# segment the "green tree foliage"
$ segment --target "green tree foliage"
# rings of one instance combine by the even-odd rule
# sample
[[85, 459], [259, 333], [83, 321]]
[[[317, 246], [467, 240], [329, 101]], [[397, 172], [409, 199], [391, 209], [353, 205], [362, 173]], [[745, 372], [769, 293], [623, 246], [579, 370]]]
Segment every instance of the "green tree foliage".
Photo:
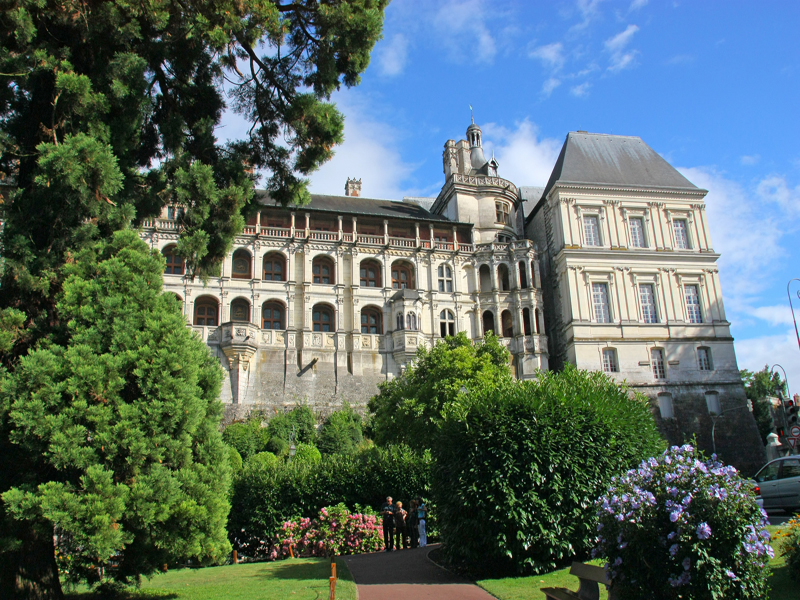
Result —
[[282, 462], [264, 465], [249, 461], [233, 485], [232, 508], [228, 526], [232, 542], [246, 555], [253, 555], [265, 540], [271, 539], [276, 530], [287, 520], [303, 516], [314, 518], [322, 507], [343, 503], [354, 510], [357, 506], [368, 506], [377, 511], [388, 494], [405, 503], [416, 496], [428, 497], [430, 493], [430, 477], [431, 459], [429, 453], [419, 453], [402, 446], [392, 446], [385, 448], [373, 447], [358, 453], [329, 455], [315, 465], [300, 461]]
[[446, 408], [463, 395], [462, 388], [475, 392], [487, 388], [492, 388], [511, 380], [507, 351], [493, 334], [487, 334], [483, 343], [475, 344], [462, 332], [438, 342], [430, 351], [423, 346], [418, 349], [414, 363], [410, 365], [402, 376], [379, 385], [379, 394], [369, 401], [368, 407], [372, 414], [372, 435], [377, 444], [405, 443], [415, 448], [430, 448]]
[[322, 457], [320, 452], [314, 445], [302, 443], [297, 444], [295, 455], [291, 458], [292, 462], [300, 462], [311, 465], [317, 464], [321, 461]]
[[[184, 207], [177, 223], [178, 249], [193, 277], [213, 274], [256, 205], [253, 187], [259, 172], [266, 174], [265, 188], [279, 204], [307, 202], [306, 176], [331, 156], [335, 145], [342, 141], [343, 117], [328, 100], [332, 90], [357, 84], [380, 33], [387, 0], [307, 1], [290, 3], [279, 0], [61, 2], [48, 3], [37, 0], [0, 0], [0, 178], [17, 186], [4, 206], [3, 272], [0, 284], [0, 362], [12, 381], [22, 380], [28, 353], [71, 347], [73, 332], [66, 312], [56, 306], [63, 298], [65, 281], [85, 249], [114, 239], [114, 233], [156, 216], [169, 204]], [[79, 504], [64, 505], [59, 515], [21, 502], [14, 491], [0, 507], [4, 538], [0, 595], [60, 598], [61, 590], [52, 559], [52, 524], [79, 518]], [[52, 416], [45, 409], [57, 401], [42, 392], [24, 406], [28, 416], [3, 405], [0, 426], [0, 493], [18, 490], [34, 495], [38, 485], [75, 485], [74, 472], [40, 467], [52, 459], [37, 430], [21, 423]], [[124, 388], [123, 400], [131, 405], [145, 397], [153, 408], [128, 424], [131, 436], [161, 436], [161, 407], [175, 391], [167, 384], [160, 387]], [[232, 106], [253, 124], [245, 137], [222, 145], [214, 136], [225, 107], [226, 89], [232, 91]], [[109, 550], [128, 538], [121, 525], [84, 544], [105, 559]], [[208, 528], [206, 546], [189, 548], [165, 536], [162, 544], [179, 555], [212, 553], [217, 533]], [[178, 519], [190, 537], [213, 521], [218, 509], [196, 510], [186, 503], [187, 511], [196, 513], [196, 522]], [[184, 350], [184, 370], [212, 369], [198, 379], [211, 381], [219, 375], [205, 356]], [[133, 574], [136, 541], [127, 545], [123, 575]], [[191, 435], [175, 438], [190, 453], [196, 451]], [[85, 485], [99, 485], [87, 463]], [[116, 361], [122, 346], [108, 348], [109, 361]], [[97, 330], [109, 333], [115, 325], [96, 322]], [[114, 470], [111, 487], [127, 481]], [[148, 570], [148, 551], [142, 551], [142, 569]], [[113, 389], [111, 380], [92, 389]], [[95, 307], [99, 319], [112, 314]], [[67, 403], [61, 410], [66, 415], [75, 407]], [[105, 499], [106, 486], [96, 490]]]
[[242, 460], [245, 460], [256, 453], [263, 452], [266, 448], [269, 437], [266, 428], [261, 427], [261, 417], [254, 417], [242, 422], [235, 422], [228, 425], [224, 430], [222, 434], [223, 439], [227, 444], [236, 449], [241, 456]]
[[293, 434], [295, 444], [300, 443], [315, 444], [317, 435], [316, 430], [316, 419], [314, 414], [308, 406], [297, 406], [289, 412], [272, 417], [268, 423], [267, 430], [270, 439], [277, 438], [287, 443], [291, 442]]
[[569, 365], [563, 372], [542, 372], [535, 381], [509, 382], [471, 392], [464, 401], [453, 403], [445, 410], [445, 417], [434, 445], [433, 492], [439, 514], [439, 527], [448, 559], [486, 574], [541, 572], [551, 570], [573, 556], [583, 556], [592, 546], [596, 532], [595, 499], [605, 492], [612, 477], [664, 449], [646, 398], [632, 395], [600, 372], [580, 371]]
[[320, 430], [317, 445], [320, 451], [325, 454], [348, 453], [356, 451], [359, 445], [363, 440], [362, 417], [346, 404], [343, 409], [331, 413], [324, 422]]
[[787, 397], [786, 387], [778, 372], [770, 374], [769, 367], [765, 365], [763, 370], [756, 372], [752, 372], [746, 369], [740, 371], [741, 377], [745, 387], [746, 396], [752, 403], [754, 417], [764, 444], [766, 444], [768, 435], [773, 432], [774, 424], [771, 408], [767, 397], [777, 397], [779, 392], [785, 397]]
[[0, 378], [0, 418], [7, 436], [0, 470], [8, 486], [2, 496], [4, 516], [5, 576], [17, 553], [31, 546], [49, 548], [49, 564], [54, 567], [53, 530], [55, 526], [64, 550], [73, 557], [72, 575], [90, 581], [97, 578], [97, 566], [117, 562], [112, 577], [129, 582], [181, 557], [205, 562], [221, 560], [229, 550], [225, 527], [228, 513], [229, 455], [217, 428], [223, 407], [218, 400], [223, 371], [202, 342], [188, 329], [175, 296], [162, 293], [163, 257], [149, 249], [133, 230], [116, 233], [109, 243], [97, 243], [80, 251], [65, 269], [66, 278], [54, 315], [65, 324], [64, 343], [40, 343]]

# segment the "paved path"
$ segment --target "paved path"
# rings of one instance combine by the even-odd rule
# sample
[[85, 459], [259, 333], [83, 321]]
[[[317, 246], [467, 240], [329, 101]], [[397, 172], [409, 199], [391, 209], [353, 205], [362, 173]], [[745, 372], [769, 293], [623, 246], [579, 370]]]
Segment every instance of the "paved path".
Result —
[[493, 596], [470, 582], [439, 567], [427, 557], [427, 553], [439, 546], [430, 544], [427, 548], [408, 549], [388, 553], [384, 552], [349, 556], [344, 558], [358, 587], [358, 600], [493, 600]]

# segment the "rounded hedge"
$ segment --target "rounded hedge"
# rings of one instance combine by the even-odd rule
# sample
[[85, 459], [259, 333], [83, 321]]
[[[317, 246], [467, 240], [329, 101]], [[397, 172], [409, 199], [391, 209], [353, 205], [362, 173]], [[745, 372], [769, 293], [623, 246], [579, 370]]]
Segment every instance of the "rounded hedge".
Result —
[[612, 477], [665, 448], [651, 414], [648, 400], [621, 387], [601, 373], [582, 371], [569, 367], [561, 372], [542, 372], [536, 380], [509, 384], [465, 394], [461, 402], [453, 404], [447, 412], [433, 446], [433, 494], [438, 510], [439, 529], [447, 559], [474, 571], [489, 574], [539, 572], [550, 571], [571, 558], [587, 556], [596, 537], [595, 499], [605, 492]]

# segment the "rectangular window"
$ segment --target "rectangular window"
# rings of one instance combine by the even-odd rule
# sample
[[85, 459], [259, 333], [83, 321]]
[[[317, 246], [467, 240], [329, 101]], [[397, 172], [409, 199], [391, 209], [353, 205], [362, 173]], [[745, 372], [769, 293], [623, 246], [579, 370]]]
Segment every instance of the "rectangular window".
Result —
[[659, 408], [662, 419], [671, 419], [674, 417], [673, 404], [671, 395], [667, 394], [659, 394], [657, 398], [658, 400]]
[[630, 227], [631, 243], [632, 247], [639, 248], [647, 248], [646, 244], [644, 232], [643, 218], [631, 218], [629, 221]]
[[657, 379], [666, 379], [663, 350], [659, 349], [651, 349], [651, 360], [654, 378]]
[[599, 233], [598, 218], [597, 216], [584, 216], [583, 219], [584, 223], [585, 245], [590, 246], [601, 246]]
[[643, 319], [645, 323], [658, 323], [658, 319], [655, 302], [654, 287], [652, 284], [640, 284], [639, 288], [640, 294], [640, 300], [642, 311]]
[[611, 321], [610, 317], [608, 291], [607, 283], [594, 283], [592, 286], [593, 302], [595, 321], [599, 323], [610, 323]]
[[714, 392], [706, 392], [706, 399], [707, 407], [709, 414], [718, 415], [722, 414], [719, 397], [718, 393]]
[[685, 296], [689, 321], [691, 323], [703, 323], [702, 314], [700, 306], [698, 285], [685, 285]]
[[617, 358], [616, 349], [603, 349], [603, 368], [604, 372], [610, 373], [614, 373], [619, 372], [619, 368]]
[[690, 249], [688, 234], [687, 223], [686, 219], [676, 219], [673, 221], [674, 227], [676, 249]]
[[699, 369], [702, 371], [711, 371], [710, 351], [706, 348], [697, 348], [698, 361]]

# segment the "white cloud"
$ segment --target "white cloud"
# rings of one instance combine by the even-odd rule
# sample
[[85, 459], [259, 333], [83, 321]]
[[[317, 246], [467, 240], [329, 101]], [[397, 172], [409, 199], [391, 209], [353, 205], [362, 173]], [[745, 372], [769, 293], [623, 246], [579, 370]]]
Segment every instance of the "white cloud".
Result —
[[538, 47], [529, 52], [529, 57], [539, 59], [546, 66], [556, 71], [563, 67], [565, 60], [563, 52], [563, 44], [558, 42]]
[[391, 36], [387, 42], [378, 46], [375, 51], [377, 64], [382, 75], [391, 77], [399, 75], [404, 71], [408, 58], [408, 50], [409, 42], [407, 37], [400, 32]]
[[586, 96], [591, 85], [588, 81], [581, 84], [571, 88], [570, 93], [574, 96], [578, 97], [582, 97]]
[[577, 0], [577, 7], [581, 15], [582, 21], [574, 25], [570, 28], [570, 32], [575, 32], [586, 28], [599, 14], [598, 8], [602, 0]]
[[544, 95], [549, 97], [552, 93], [562, 82], [556, 78], [551, 77], [543, 83], [542, 92]]
[[[784, 367], [790, 384], [790, 390], [793, 394], [800, 391], [800, 354], [794, 330], [792, 327], [783, 334], [765, 336], [748, 339], [737, 339], [734, 343], [739, 368], [745, 368], [752, 371], [761, 371], [765, 365], [771, 366], [777, 363]], [[780, 369], [775, 369], [780, 373]]]
[[694, 62], [695, 58], [691, 55], [685, 54], [676, 55], [667, 60], [664, 64], [670, 65], [674, 65], [685, 64], [689, 63]]
[[773, 175], [761, 181], [757, 188], [757, 192], [760, 197], [766, 201], [775, 203], [786, 213], [795, 215], [800, 214], [800, 186], [791, 188], [783, 177]]
[[752, 314], [758, 318], [769, 323], [771, 326], [786, 325], [793, 325], [791, 310], [787, 299], [786, 303], [782, 305], [768, 306], [762, 306], [752, 309]]
[[633, 0], [629, 8], [629, 12], [635, 11], [640, 9], [647, 5], [649, 2], [649, 0]]
[[548, 180], [561, 148], [562, 141], [551, 138], [539, 139], [538, 128], [529, 119], [517, 123], [515, 129], [510, 129], [494, 124], [488, 124], [483, 127], [485, 150], [493, 148], [499, 164], [499, 175], [512, 181], [519, 186], [544, 186]]
[[631, 24], [622, 32], [605, 41], [605, 50], [611, 54], [609, 69], [611, 71], [619, 71], [634, 65], [638, 51], [634, 50], [626, 52], [625, 50], [635, 33], [639, 31], [639, 27], [635, 25]]
[[433, 18], [433, 24], [439, 34], [438, 39], [448, 50], [451, 60], [459, 63], [472, 62], [492, 64], [497, 53], [497, 44], [486, 23], [488, 19], [485, 2], [481, 0], [449, 0], [442, 4]]
[[760, 160], [760, 155], [756, 154], [754, 155], [745, 155], [741, 157], [740, 161], [742, 165], [751, 166], [757, 164]]

